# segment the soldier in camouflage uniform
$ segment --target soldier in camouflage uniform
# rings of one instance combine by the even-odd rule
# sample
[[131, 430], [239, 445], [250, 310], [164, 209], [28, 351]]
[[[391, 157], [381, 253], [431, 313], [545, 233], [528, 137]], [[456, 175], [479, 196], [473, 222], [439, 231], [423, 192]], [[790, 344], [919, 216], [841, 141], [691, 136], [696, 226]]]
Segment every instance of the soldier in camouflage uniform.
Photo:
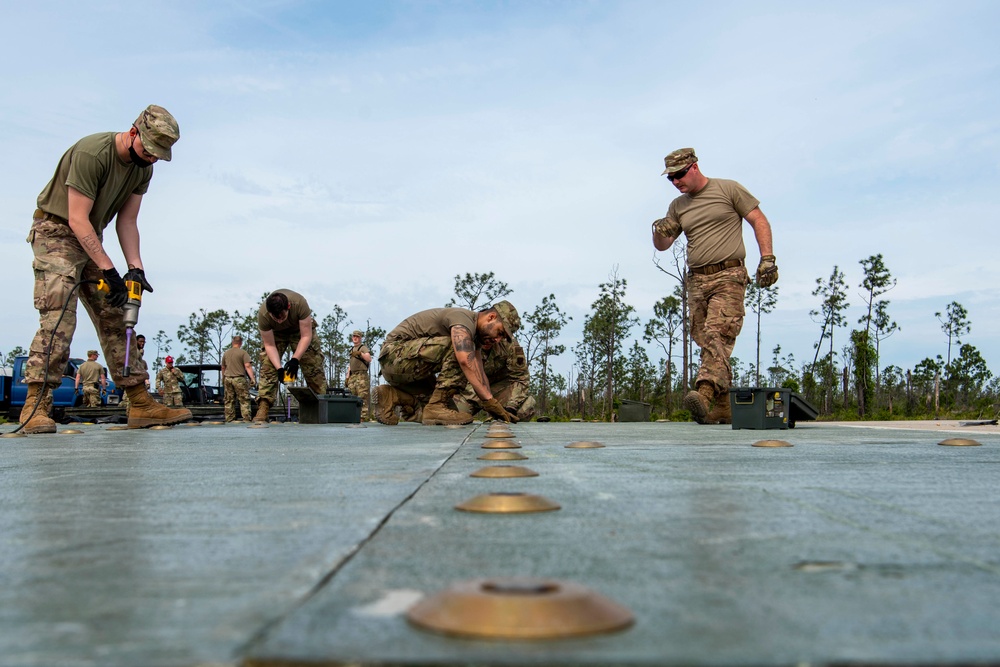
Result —
[[[530, 377], [524, 351], [516, 339], [512, 338], [509, 342], [502, 339], [491, 345], [485, 343], [482, 347], [483, 366], [493, 394], [509, 413], [515, 415], [519, 421], [529, 421], [535, 414], [535, 400], [529, 393]], [[459, 410], [474, 415], [481, 409], [476, 395], [471, 385], [467, 385], [457, 402]]]
[[745, 264], [746, 251], [742, 239], [742, 220], [746, 220], [753, 230], [761, 256], [756, 275], [758, 286], [769, 287], [778, 280], [770, 223], [759, 208], [759, 201], [736, 181], [706, 177], [701, 171], [693, 148], [683, 148], [666, 155], [664, 174], [682, 194], [671, 202], [666, 216], [652, 224], [653, 246], [660, 251], [666, 251], [683, 231], [687, 241], [687, 284], [692, 336], [701, 349], [701, 361], [696, 381], [696, 391], [688, 392], [683, 403], [698, 423], [731, 423], [729, 396], [732, 374], [729, 360], [743, 323], [745, 292], [749, 279]]
[[362, 422], [368, 421], [370, 392], [370, 383], [369, 368], [372, 356], [369, 348], [362, 343], [362, 331], [354, 330], [351, 335], [352, 342], [346, 386], [352, 394], [363, 399], [361, 418]]
[[255, 384], [254, 374], [249, 354], [242, 347], [242, 337], [236, 334], [232, 339], [232, 346], [223, 355], [221, 362], [221, 373], [223, 377], [224, 405], [225, 423], [236, 421], [236, 402], [239, 401], [242, 421], [247, 422], [251, 421], [248, 377], [250, 384]]
[[83, 388], [83, 394], [82, 407], [102, 407], [101, 391], [107, 387], [106, 375], [103, 367], [97, 363], [98, 352], [90, 349], [87, 353], [89, 359], [79, 367], [75, 379], [75, 389]]
[[517, 421], [493, 395], [483, 367], [481, 348], [501, 338], [509, 339], [520, 327], [520, 318], [514, 306], [505, 300], [492, 307], [477, 313], [463, 308], [439, 308], [423, 311], [406, 319], [388, 334], [381, 348], [379, 359], [383, 375], [387, 382], [376, 389], [376, 417], [380, 423], [393, 425], [398, 423], [395, 407], [410, 411], [426, 401], [422, 411], [422, 423], [427, 424], [466, 424], [472, 421], [471, 415], [454, 410], [453, 397], [470, 383], [483, 407], [493, 418], [506, 421]]
[[183, 393], [180, 386], [184, 379], [184, 373], [173, 365], [174, 360], [172, 356], [167, 356], [164, 361], [166, 365], [158, 373], [156, 377], [156, 384], [157, 390], [163, 398], [163, 405], [174, 407], [179, 407], [183, 406]]
[[[326, 394], [327, 386], [324, 368], [324, 356], [315, 335], [316, 323], [309, 305], [303, 296], [289, 289], [278, 289], [270, 294], [258, 310], [257, 319], [262, 345], [258, 395], [258, 409], [253, 422], [264, 422], [268, 420], [268, 414], [277, 397], [278, 387], [286, 375], [293, 379], [297, 377], [300, 365], [307, 385], [317, 395]], [[281, 359], [288, 348], [293, 350], [291, 357], [282, 367]]]
[[[122, 376], [126, 347], [122, 306], [127, 301], [127, 286], [103, 247], [103, 231], [115, 219], [116, 234], [128, 267], [125, 278], [140, 283], [144, 291], [152, 292], [141, 259], [137, 218], [142, 198], [148, 187], [153, 173], [152, 162], [171, 159], [172, 146], [180, 136], [176, 120], [164, 108], [150, 104], [127, 131], [101, 133], [82, 138], [63, 155], [52, 178], [40, 194], [28, 237], [34, 256], [34, 305], [39, 312], [40, 326], [31, 343], [25, 374], [29, 392], [20, 418], [24, 433], [56, 433], [55, 423], [50, 417], [52, 389], [60, 385], [77, 321], [77, 301], [81, 299], [94, 326], [114, 381], [125, 389], [133, 405], [127, 425], [134, 428], [185, 421], [192, 417], [189, 410], [170, 410], [152, 400], [145, 387], [147, 374], [141, 371]], [[110, 287], [107, 295], [97, 288], [101, 279]], [[133, 344], [129, 357], [134, 358], [137, 352]]]

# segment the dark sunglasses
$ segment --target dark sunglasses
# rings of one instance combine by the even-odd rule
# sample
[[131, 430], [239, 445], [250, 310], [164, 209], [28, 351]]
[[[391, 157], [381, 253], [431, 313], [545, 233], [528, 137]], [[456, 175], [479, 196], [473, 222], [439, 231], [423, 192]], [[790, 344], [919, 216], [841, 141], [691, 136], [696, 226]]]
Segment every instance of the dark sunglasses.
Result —
[[692, 164], [683, 169], [673, 173], [667, 174], [668, 180], [672, 182], [684, 178], [688, 172], [694, 165], [694, 162]]

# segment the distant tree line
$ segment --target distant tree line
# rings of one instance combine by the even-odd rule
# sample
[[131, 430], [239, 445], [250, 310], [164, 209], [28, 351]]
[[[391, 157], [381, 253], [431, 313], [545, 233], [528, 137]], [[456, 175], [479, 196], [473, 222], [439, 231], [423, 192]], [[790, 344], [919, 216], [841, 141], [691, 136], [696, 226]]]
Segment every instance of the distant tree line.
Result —
[[[813, 294], [819, 301], [809, 315], [820, 328], [809, 359], [800, 363], [779, 344], [770, 349], [770, 359], [762, 359], [761, 340], [766, 317], [778, 306], [779, 288], [748, 285], [743, 336], [755, 335], [755, 353], [752, 362], [731, 358], [735, 386], [788, 387], [803, 394], [828, 419], [871, 419], [994, 416], [1000, 385], [975, 346], [964, 341], [972, 329], [966, 308], [954, 301], [935, 314], [943, 333], [943, 354], [927, 357], [909, 369], [879, 364], [884, 345], [900, 329], [890, 314], [890, 301], [885, 297], [897, 284], [880, 253], [859, 261], [864, 272], [860, 287], [862, 315], [847, 333], [848, 288], [843, 271], [835, 265], [828, 276], [816, 278]], [[654, 266], [676, 282], [669, 294], [653, 304], [653, 317], [642, 324], [626, 299], [627, 283], [614, 265], [583, 322], [583, 337], [571, 350], [557, 341], [571, 318], [560, 308], [553, 293], [532, 308], [521, 310], [522, 328], [517, 334], [531, 371], [531, 389], [542, 413], [556, 419], [611, 419], [623, 400], [651, 403], [652, 418], [687, 419], [680, 404], [698, 371], [698, 351], [690, 336], [684, 243], [682, 239], [673, 245], [665, 265], [655, 257]], [[146, 360], [152, 374], [158, 371], [168, 353], [179, 363], [218, 364], [233, 335], [240, 334], [258, 372], [261, 343], [255, 315], [267, 295], [263, 293], [255, 306], [246, 312], [198, 309], [171, 337], [163, 330], [147, 337]], [[363, 340], [376, 359], [387, 330], [368, 321], [357, 325], [342, 307], [335, 304], [329, 314], [316, 315], [318, 339], [326, 360], [328, 385], [343, 386], [349, 360], [349, 332], [356, 328], [364, 331]], [[444, 306], [483, 310], [514, 292], [491, 272], [454, 275], [454, 297]], [[552, 361], [570, 351], [574, 359], [567, 375], [553, 372]], [[25, 350], [18, 346], [5, 355], [6, 365]], [[372, 383], [379, 383], [377, 360], [372, 366]], [[653, 363], [647, 350], [651, 344], [660, 358]], [[631, 333], [641, 324], [642, 345]]]

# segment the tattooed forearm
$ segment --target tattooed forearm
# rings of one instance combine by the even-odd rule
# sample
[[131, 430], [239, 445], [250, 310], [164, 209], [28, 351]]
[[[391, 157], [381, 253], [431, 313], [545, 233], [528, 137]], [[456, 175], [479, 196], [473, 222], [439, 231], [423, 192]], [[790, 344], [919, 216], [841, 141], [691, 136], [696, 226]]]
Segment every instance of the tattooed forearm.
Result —
[[470, 331], [464, 327], [460, 326], [456, 326], [451, 328], [452, 341], [456, 352], [471, 354], [475, 353], [475, 345]]

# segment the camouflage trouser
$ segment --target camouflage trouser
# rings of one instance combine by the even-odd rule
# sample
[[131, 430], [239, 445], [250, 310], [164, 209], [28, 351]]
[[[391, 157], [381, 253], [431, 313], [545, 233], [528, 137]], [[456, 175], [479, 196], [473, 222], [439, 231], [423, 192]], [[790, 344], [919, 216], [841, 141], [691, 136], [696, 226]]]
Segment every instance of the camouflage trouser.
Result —
[[244, 376], [237, 377], [225, 377], [223, 381], [224, 401], [224, 416], [225, 422], [236, 421], [236, 404], [238, 400], [242, 421], [250, 421], [252, 417], [250, 409], [250, 399], [248, 378]]
[[[313, 339], [300, 360], [300, 370], [308, 386], [314, 393], [319, 395], [326, 394], [327, 388], [324, 366], [324, 358], [314, 332]], [[272, 406], [276, 403], [278, 391], [278, 372], [267, 356], [266, 351], [262, 349], [260, 353], [261, 366], [258, 376], [258, 400], [268, 400]], [[286, 350], [290, 348], [294, 350], [300, 340], [300, 336], [296, 333], [287, 337], [275, 337], [275, 342], [279, 357], [283, 356]]]
[[[113, 380], [118, 386], [129, 387], [144, 384], [149, 375], [142, 369], [134, 368], [128, 377], [122, 376], [126, 344], [122, 309], [109, 306], [102, 292], [97, 292], [96, 283], [104, 275], [82, 248], [69, 226], [56, 221], [35, 219], [27, 239], [33, 250], [34, 289], [33, 294], [34, 306], [39, 312], [40, 326], [31, 343], [24, 375], [28, 383], [48, 382], [53, 388], [60, 384], [70, 353], [70, 346], [77, 323], [77, 300], [81, 301], [95, 326], [98, 339]], [[134, 336], [130, 348], [130, 359], [139, 359]], [[47, 371], [44, 363], [51, 339], [51, 352]], [[93, 284], [83, 284], [74, 292], [74, 284], [91, 280]]]
[[370, 394], [370, 379], [368, 373], [353, 372], [347, 379], [346, 385], [353, 395], [363, 398], [363, 403], [361, 415], [361, 422], [368, 421]]
[[82, 407], [98, 407], [102, 406], [101, 395], [100, 389], [92, 385], [83, 385], [83, 394]]
[[[505, 407], [511, 407], [517, 410], [516, 415], [520, 421], [528, 421], [535, 415], [536, 403], [534, 397], [529, 395], [518, 405], [517, 400], [513, 398], [516, 389], [520, 389], [520, 387], [508, 379], [504, 379], [490, 382], [491, 391], [494, 397]], [[465, 390], [460, 397], [456, 397], [456, 404], [459, 411], [475, 415], [481, 408], [480, 402], [470, 384]]]
[[183, 407], [183, 393], [179, 391], [177, 392], [164, 392], [162, 396], [163, 398], [162, 402], [165, 406], [178, 408]]
[[388, 384], [418, 398], [425, 401], [435, 389], [441, 389], [447, 392], [457, 393], [462, 391], [467, 383], [467, 379], [457, 360], [450, 335], [409, 340], [397, 341], [383, 344], [379, 360], [383, 376]]
[[745, 267], [735, 267], [707, 276], [692, 274], [688, 275], [688, 297], [691, 314], [691, 329], [693, 338], [700, 348], [700, 364], [696, 382], [708, 381], [713, 384], [717, 394], [728, 391], [732, 381], [732, 372], [729, 360], [742, 327], [745, 313], [744, 303], [746, 286], [749, 280]]

